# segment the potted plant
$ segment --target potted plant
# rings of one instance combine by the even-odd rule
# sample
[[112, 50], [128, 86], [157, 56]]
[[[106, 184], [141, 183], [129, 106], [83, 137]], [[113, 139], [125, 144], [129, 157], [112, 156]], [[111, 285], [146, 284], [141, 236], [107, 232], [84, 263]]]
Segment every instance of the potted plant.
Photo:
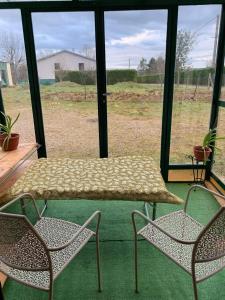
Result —
[[210, 129], [209, 131], [204, 137], [202, 145], [200, 145], [194, 146], [194, 155], [196, 159], [196, 160], [201, 161], [205, 163], [208, 159], [210, 154], [211, 153], [213, 148], [220, 150], [219, 148], [215, 146], [215, 142], [218, 140], [220, 140], [225, 139], [225, 137], [217, 137], [216, 134], [216, 128], [212, 128], [214, 129]]
[[18, 146], [19, 142], [19, 134], [15, 133], [12, 133], [12, 129], [15, 124], [17, 121], [20, 115], [20, 112], [17, 116], [13, 122], [12, 117], [9, 117], [11, 116], [4, 114], [6, 113], [1, 112], [5, 120], [4, 124], [1, 124], [0, 122], [0, 146], [1, 146], [3, 151], [9, 151], [16, 150]]

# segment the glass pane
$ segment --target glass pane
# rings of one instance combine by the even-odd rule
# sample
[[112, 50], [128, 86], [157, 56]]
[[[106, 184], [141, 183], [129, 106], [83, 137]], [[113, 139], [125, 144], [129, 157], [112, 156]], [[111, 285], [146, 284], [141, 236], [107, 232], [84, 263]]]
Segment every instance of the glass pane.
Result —
[[[220, 150], [216, 150], [214, 158], [215, 162], [213, 166], [213, 172], [225, 183], [225, 140], [218, 140], [216, 144], [216, 145], [219, 149]], [[218, 117], [217, 136], [220, 137], [224, 137], [225, 135], [225, 108], [220, 108], [219, 114]]]
[[178, 33], [177, 40], [176, 63], [174, 101], [173, 107], [171, 144], [170, 155], [170, 163], [191, 163], [187, 155], [193, 154], [193, 145], [200, 145], [204, 136], [208, 132], [214, 76], [215, 72], [215, 57], [218, 32], [218, 25], [221, 6], [211, 5], [203, 6], [191, 6], [179, 7]]
[[26, 62], [25, 55], [25, 50], [23, 40], [23, 33], [21, 19], [21, 15], [19, 10], [0, 10], [0, 24], [4, 25], [4, 31], [1, 31], [0, 40], [0, 77], [2, 89], [3, 100], [6, 114], [10, 115], [14, 120], [20, 112], [20, 116], [12, 131], [20, 134], [20, 143], [35, 142], [34, 128], [33, 121], [31, 104]]
[[109, 153], [110, 156], [133, 155], [152, 155], [159, 163], [160, 152], [161, 134], [162, 105], [164, 76], [165, 54], [167, 19], [167, 12], [162, 10], [160, 11], [140, 11], [118, 12], [105, 12], [106, 43], [107, 73], [107, 91], [112, 94], [108, 97], [108, 119]]
[[99, 153], [98, 146], [98, 123], [96, 93], [96, 71], [95, 48], [95, 38], [94, 15], [92, 12], [77, 12], [73, 13], [37, 13], [32, 15], [37, 58], [38, 73], [39, 77], [43, 112], [48, 157], [98, 157]]

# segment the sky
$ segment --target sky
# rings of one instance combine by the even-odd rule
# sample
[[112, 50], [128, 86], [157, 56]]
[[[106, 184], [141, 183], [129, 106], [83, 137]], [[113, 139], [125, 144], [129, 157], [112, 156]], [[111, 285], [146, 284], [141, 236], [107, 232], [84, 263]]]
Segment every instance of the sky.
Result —
[[[106, 58], [107, 68], [137, 68], [142, 57], [146, 58], [148, 62], [151, 57], [165, 56], [167, 16], [167, 11], [161, 10], [155, 10], [151, 11], [135, 11], [105, 12], [105, 19]], [[94, 16], [93, 12], [73, 12], [69, 13], [36, 13], [32, 15], [34, 33], [36, 50], [38, 55], [42, 55], [55, 51], [66, 49], [85, 54], [84, 49], [91, 48], [94, 52], [95, 42]], [[182, 29], [193, 33], [195, 37], [193, 48], [189, 55], [188, 62], [191, 67], [205, 67], [211, 64], [216, 30], [216, 18], [220, 13], [221, 7], [218, 5], [184, 6], [179, 8], [178, 30]], [[5, 33], [12, 32], [23, 40], [21, 19], [19, 10], [0, 10], [0, 28], [4, 28]]]

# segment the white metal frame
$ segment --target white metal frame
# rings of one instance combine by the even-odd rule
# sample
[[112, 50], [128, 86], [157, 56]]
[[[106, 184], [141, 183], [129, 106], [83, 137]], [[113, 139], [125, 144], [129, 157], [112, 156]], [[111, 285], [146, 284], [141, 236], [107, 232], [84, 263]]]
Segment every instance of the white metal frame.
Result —
[[[217, 254], [215, 254], [211, 257], [204, 257], [204, 259], [199, 259], [197, 256], [197, 250], [199, 250], [199, 245], [202, 238], [204, 238], [207, 232], [215, 223], [219, 217], [224, 217], [224, 223], [225, 221], [225, 207], [221, 207], [219, 211], [213, 217], [207, 225], [203, 227], [203, 228], [198, 235], [196, 239], [192, 240], [190, 239], [186, 240], [184, 239], [180, 239], [171, 234], [165, 230], [156, 223], [157, 219], [154, 221], [142, 213], [136, 210], [132, 212], [132, 219], [134, 231], [134, 237], [135, 259], [135, 291], [138, 292], [138, 267], [137, 262], [138, 258], [137, 251], [137, 238], [140, 233], [142, 229], [137, 231], [136, 221], [135, 216], [138, 216], [142, 218], [152, 225], [152, 227], [157, 229], [166, 236], [172, 240], [178, 243], [185, 245], [193, 245], [192, 255], [191, 260], [191, 273], [193, 285], [194, 292], [194, 296], [196, 300], [198, 299], [197, 287], [197, 283], [202, 281], [208, 278], [218, 272], [225, 267], [225, 264], [213, 272], [210, 273], [210, 275], [204, 276], [200, 280], [196, 279], [196, 263], [204, 263], [211, 262], [215, 260], [225, 256], [225, 247], [223, 250], [221, 255], [221, 251]], [[186, 212], [191, 192], [197, 189], [201, 189], [206, 191], [225, 200], [225, 196], [218, 193], [210, 190], [200, 185], [193, 185], [188, 191], [183, 211], [185, 215], [185, 217], [193, 220]], [[164, 254], [174, 261], [177, 264], [181, 267], [183, 266], [177, 261], [170, 256], [169, 253], [164, 252]], [[224, 229], [222, 238], [225, 244], [225, 229]], [[168, 217], [173, 214], [166, 215], [167, 219]], [[159, 246], [155, 248], [157, 248], [162, 251]], [[164, 215], [161, 219], [165, 217]], [[152, 242], [148, 240], [150, 243]]]
[[[48, 268], [43, 268], [42, 271], [49, 271], [50, 281], [49, 288], [47, 289], [43, 288], [43, 289], [38, 286], [30, 285], [35, 288], [43, 290], [48, 292], [48, 299], [53, 300], [53, 286], [55, 278], [63, 271], [67, 264], [57, 273], [53, 275], [53, 265], [54, 263], [51, 258], [51, 252], [55, 251], [59, 251], [68, 247], [79, 237], [80, 237], [89, 224], [93, 221], [93, 219], [97, 218], [96, 231], [94, 232], [96, 241], [97, 268], [98, 282], [98, 290], [100, 293], [102, 289], [101, 284], [100, 263], [99, 240], [99, 227], [101, 216], [101, 211], [95, 211], [87, 220], [71, 237], [68, 241], [64, 243], [59, 246], [52, 247], [48, 247], [47, 245], [39, 233], [26, 217], [27, 216], [16, 214], [12, 214], [1, 212], [10, 206], [17, 201], [31, 200], [34, 206], [39, 221], [42, 217], [36, 205], [35, 200], [31, 194], [26, 193], [19, 196], [0, 208], [0, 220], [1, 216], [14, 218], [18, 220], [18, 219], [22, 219], [28, 224], [29, 228], [38, 239], [41, 243], [46, 254], [48, 258]], [[20, 267], [19, 270], [34, 271], [41, 271], [41, 269], [31, 269]], [[15, 280], [26, 285], [29, 285], [21, 279], [11, 277]], [[0, 269], [1, 272], [10, 277], [10, 275], [4, 269]], [[78, 253], [77, 253], [72, 257], [74, 258]], [[48, 218], [49, 220], [54, 218]], [[6, 264], [5, 260], [3, 264]], [[13, 267], [10, 263], [10, 267]], [[23, 209], [25, 207], [23, 204]], [[85, 243], [81, 248], [87, 243]]]

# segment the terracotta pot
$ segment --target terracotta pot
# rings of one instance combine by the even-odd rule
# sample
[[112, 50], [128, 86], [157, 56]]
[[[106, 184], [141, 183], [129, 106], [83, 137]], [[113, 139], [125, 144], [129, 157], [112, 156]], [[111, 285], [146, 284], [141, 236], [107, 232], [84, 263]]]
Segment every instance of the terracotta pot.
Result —
[[196, 160], [201, 161], [207, 161], [211, 152], [212, 152], [211, 148], [207, 147], [203, 148], [202, 146], [194, 146], [193, 151], [194, 149], [194, 155], [196, 159]]
[[4, 148], [3, 149], [3, 145], [5, 138], [8, 136], [5, 134], [0, 134], [0, 146], [1, 146], [3, 151], [9, 151], [16, 150], [18, 146], [19, 142], [19, 134], [13, 133], [12, 133], [10, 138], [9, 141], [4, 144]]

